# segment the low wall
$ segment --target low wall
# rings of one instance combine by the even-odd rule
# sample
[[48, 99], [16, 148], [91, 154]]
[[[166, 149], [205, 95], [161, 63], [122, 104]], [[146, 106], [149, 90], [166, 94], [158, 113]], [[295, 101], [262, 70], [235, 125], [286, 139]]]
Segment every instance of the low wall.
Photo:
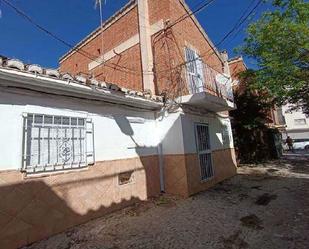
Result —
[[[99, 162], [85, 170], [68, 172], [39, 177], [26, 177], [20, 171], [0, 171], [0, 194], [1, 198], [0, 207], [0, 248], [10, 249], [19, 247], [47, 237], [54, 234], [61, 232], [68, 228], [85, 222], [113, 211], [124, 207], [138, 201], [145, 200], [149, 197], [158, 195], [160, 191], [159, 169], [157, 156], [148, 156], [144, 157], [121, 160]], [[132, 172], [131, 177], [128, 183], [121, 185], [119, 182], [119, 173]]]

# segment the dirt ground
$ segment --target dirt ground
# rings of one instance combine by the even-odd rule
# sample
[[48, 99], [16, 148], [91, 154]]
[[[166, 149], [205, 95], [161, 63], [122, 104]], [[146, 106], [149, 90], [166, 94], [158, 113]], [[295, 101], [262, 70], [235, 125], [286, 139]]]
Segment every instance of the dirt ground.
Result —
[[290, 248], [305, 249], [309, 248], [309, 157], [302, 155], [288, 155], [281, 160], [265, 164], [255, 165], [244, 165], [239, 168], [237, 176], [222, 183], [209, 190], [184, 200], [169, 196], [163, 196], [145, 203], [141, 203], [77, 227], [43, 241], [24, 248], [31, 249], [109, 249], [132, 248], [190, 248], [233, 249], [252, 248], [261, 249]]

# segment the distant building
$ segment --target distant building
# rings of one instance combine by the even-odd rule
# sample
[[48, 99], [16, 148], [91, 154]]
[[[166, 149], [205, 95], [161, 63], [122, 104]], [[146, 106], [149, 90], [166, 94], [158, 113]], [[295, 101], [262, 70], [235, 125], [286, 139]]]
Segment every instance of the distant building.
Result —
[[287, 104], [287, 105], [282, 106], [282, 110], [281, 112], [284, 118], [285, 129], [282, 132], [283, 137], [285, 140], [287, 136], [289, 136], [294, 140], [309, 140], [309, 117], [300, 110], [291, 110], [292, 106]]

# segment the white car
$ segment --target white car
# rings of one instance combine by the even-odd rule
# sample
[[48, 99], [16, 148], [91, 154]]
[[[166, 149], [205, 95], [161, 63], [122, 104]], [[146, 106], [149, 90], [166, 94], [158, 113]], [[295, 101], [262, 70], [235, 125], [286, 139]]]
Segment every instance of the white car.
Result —
[[295, 139], [293, 142], [293, 148], [297, 150], [304, 150], [309, 151], [309, 139]]

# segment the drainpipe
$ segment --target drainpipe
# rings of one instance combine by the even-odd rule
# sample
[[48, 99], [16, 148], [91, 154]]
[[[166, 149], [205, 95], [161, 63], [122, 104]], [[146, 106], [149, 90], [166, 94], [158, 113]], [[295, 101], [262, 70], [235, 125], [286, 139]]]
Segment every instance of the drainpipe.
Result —
[[162, 143], [158, 143], [160, 144], [157, 147], [158, 151], [159, 163], [160, 182], [160, 187], [161, 193], [164, 193], [165, 192], [164, 175], [164, 167], [163, 154]]
[[148, 0], [138, 0], [138, 8], [139, 30], [140, 44], [142, 64], [143, 76], [143, 90], [145, 91], [149, 91], [153, 94], [155, 94], [154, 79], [153, 67], [154, 67], [152, 48], [149, 18], [149, 15]]
[[230, 76], [230, 70], [228, 60], [228, 54], [226, 50], [225, 50], [221, 52], [221, 54], [224, 64], [224, 74], [228, 75], [230, 78], [231, 74]]

